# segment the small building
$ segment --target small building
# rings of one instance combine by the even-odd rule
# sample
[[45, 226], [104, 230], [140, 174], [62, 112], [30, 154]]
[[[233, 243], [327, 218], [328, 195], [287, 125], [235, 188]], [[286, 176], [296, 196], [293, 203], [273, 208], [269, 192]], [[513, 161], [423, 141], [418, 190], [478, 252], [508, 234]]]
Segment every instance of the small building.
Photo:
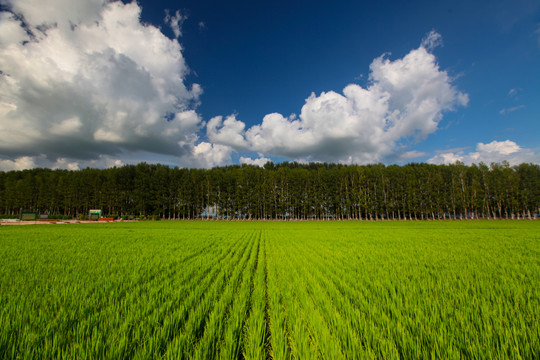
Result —
[[89, 220], [91, 220], [98, 221], [102, 214], [102, 210], [93, 209], [89, 211]]
[[20, 220], [23, 221], [36, 221], [37, 217], [38, 214], [35, 212], [22, 211], [21, 214]]

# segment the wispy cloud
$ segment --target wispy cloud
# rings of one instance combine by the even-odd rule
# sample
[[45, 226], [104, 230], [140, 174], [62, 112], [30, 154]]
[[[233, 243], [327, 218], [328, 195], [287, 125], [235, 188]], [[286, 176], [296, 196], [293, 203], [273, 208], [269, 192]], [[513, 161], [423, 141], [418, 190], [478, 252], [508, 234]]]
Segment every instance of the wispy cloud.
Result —
[[518, 106], [507, 108], [501, 109], [499, 112], [500, 115], [503, 115], [508, 114], [521, 109], [526, 108], [526, 106], [524, 105], [520, 105]]
[[434, 152], [438, 154], [447, 153], [451, 153], [462, 152], [470, 148], [471, 147], [458, 147], [460, 148], [456, 148], [441, 150], [437, 150]]
[[512, 88], [514, 89], [510, 89], [508, 93], [508, 96], [512, 97], [517, 95], [522, 89], [520, 88]]
[[434, 30], [431, 30], [423, 39], [421, 45], [423, 47], [430, 51], [439, 46], [442, 46], [443, 42], [442, 41], [442, 37], [439, 33]]
[[402, 160], [408, 160], [416, 158], [428, 156], [429, 154], [425, 152], [421, 152], [414, 150], [412, 151], [408, 151], [401, 154], [400, 153], [399, 159]]
[[168, 24], [171, 28], [172, 29], [174, 34], [177, 39], [182, 36], [182, 32], [181, 30], [183, 23], [187, 18], [187, 17], [183, 15], [177, 10], [174, 15], [170, 14], [169, 10], [165, 10], [166, 15], [164, 20], [166, 24]]

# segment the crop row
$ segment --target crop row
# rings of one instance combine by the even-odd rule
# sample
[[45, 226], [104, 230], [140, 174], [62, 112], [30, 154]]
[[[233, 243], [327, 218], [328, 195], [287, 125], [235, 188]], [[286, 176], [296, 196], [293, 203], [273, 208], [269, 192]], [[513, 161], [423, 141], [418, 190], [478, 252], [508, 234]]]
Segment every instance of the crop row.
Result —
[[[144, 239], [88, 242], [88, 238], [61, 237], [55, 240], [47, 239], [37, 245], [24, 242], [12, 247], [17, 238], [3, 238], [3, 250], [11, 252], [0, 267], [3, 277], [0, 285], [2, 309], [0, 315], [0, 358], [152, 358], [164, 356], [171, 358], [217, 357], [216, 348], [226, 355], [224, 335], [235, 336], [239, 345], [245, 315], [249, 309], [259, 241], [255, 233], [239, 236], [221, 235], [200, 240], [192, 239], [159, 242], [152, 239]], [[240, 348], [230, 348], [230, 358], [237, 358]], [[57, 248], [49, 247], [54, 242]]]

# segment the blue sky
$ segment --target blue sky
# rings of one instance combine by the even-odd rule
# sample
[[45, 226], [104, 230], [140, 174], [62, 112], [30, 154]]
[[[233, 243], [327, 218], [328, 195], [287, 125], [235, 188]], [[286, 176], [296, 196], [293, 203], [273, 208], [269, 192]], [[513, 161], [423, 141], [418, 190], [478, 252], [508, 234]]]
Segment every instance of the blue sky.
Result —
[[52, 0], [45, 4], [36, 0], [0, 0], [0, 170], [46, 167], [57, 168], [107, 167], [142, 161], [163, 163], [176, 166], [205, 167], [235, 163], [261, 164], [267, 161], [326, 161], [348, 163], [466, 162], [471, 163], [500, 161], [540, 163], [540, 4], [536, 1], [361, 2], [283, 1], [264, 2], [242, 1], [167, 1], [111, 2], [103, 0]]

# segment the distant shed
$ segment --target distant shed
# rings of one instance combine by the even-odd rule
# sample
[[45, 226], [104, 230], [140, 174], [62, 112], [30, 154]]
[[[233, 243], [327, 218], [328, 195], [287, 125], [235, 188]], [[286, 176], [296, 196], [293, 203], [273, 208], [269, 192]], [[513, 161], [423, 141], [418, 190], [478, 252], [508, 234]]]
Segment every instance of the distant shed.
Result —
[[89, 211], [89, 219], [91, 220], [98, 221], [102, 214], [102, 210], [93, 209]]
[[38, 214], [35, 212], [21, 212], [21, 215], [20, 220], [23, 221], [35, 221], [37, 218]]

